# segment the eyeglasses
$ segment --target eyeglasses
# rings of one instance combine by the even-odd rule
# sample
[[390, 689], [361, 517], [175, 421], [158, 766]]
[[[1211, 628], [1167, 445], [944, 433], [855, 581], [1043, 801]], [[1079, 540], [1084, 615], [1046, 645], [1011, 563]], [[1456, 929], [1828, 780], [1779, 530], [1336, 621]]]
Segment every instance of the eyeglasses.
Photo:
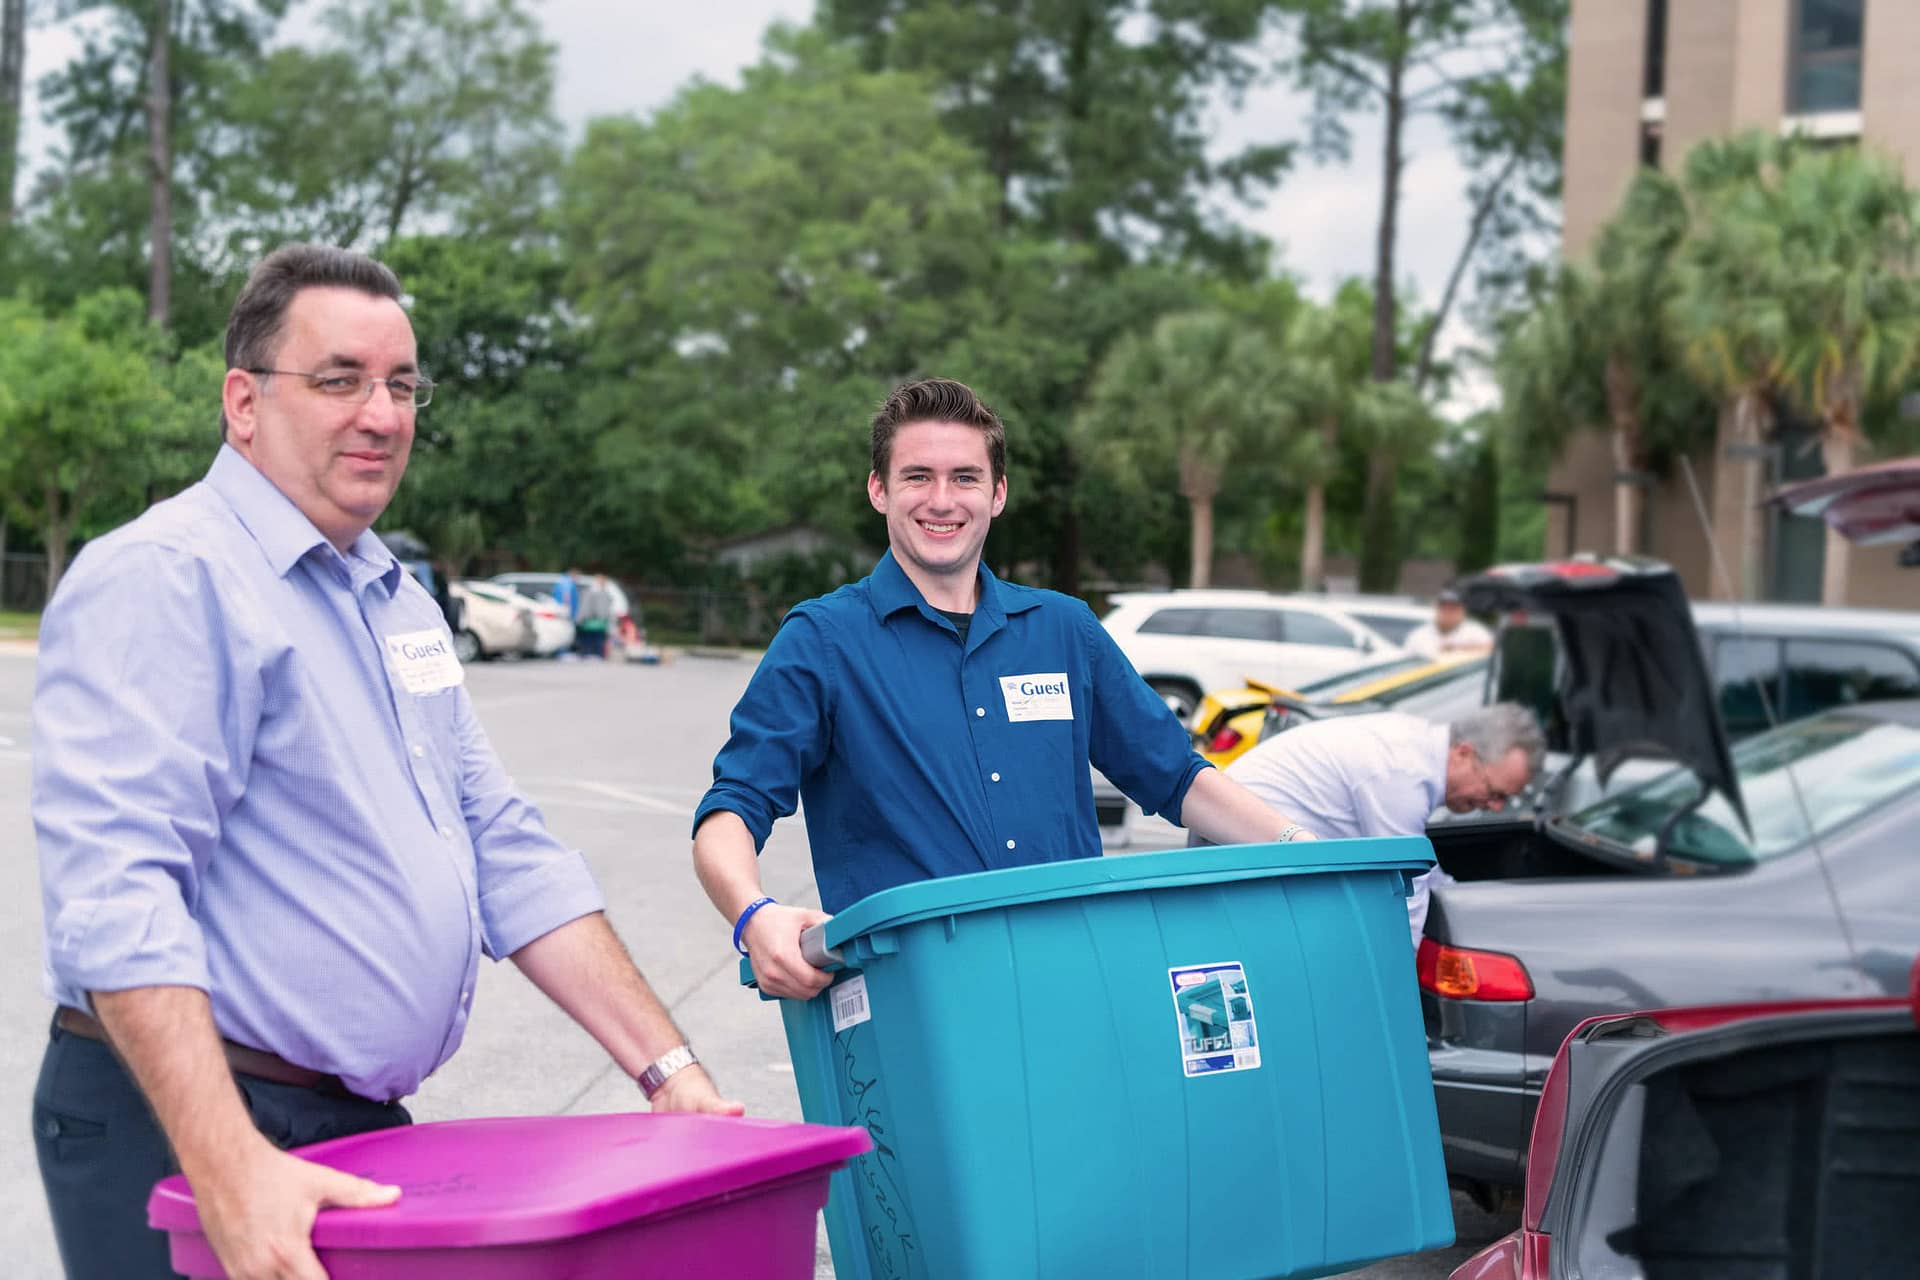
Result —
[[1486, 803], [1497, 804], [1503, 808], [1512, 801], [1517, 793], [1506, 792], [1494, 786], [1483, 762], [1476, 756], [1474, 765], [1486, 795]]
[[423, 375], [398, 375], [387, 378], [374, 378], [352, 371], [307, 372], [248, 367], [247, 372], [258, 375], [278, 374], [306, 378], [312, 388], [327, 397], [349, 402], [370, 400], [375, 385], [384, 383], [395, 405], [405, 404], [417, 408], [426, 406], [431, 400], [435, 383]]

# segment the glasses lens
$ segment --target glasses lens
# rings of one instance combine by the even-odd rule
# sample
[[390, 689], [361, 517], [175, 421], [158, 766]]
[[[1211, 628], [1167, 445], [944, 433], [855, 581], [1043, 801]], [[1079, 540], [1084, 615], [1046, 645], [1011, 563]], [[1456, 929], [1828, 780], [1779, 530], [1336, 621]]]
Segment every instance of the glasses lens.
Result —
[[423, 377], [414, 381], [412, 387], [412, 402], [416, 408], [425, 406], [431, 401], [434, 385], [432, 381]]

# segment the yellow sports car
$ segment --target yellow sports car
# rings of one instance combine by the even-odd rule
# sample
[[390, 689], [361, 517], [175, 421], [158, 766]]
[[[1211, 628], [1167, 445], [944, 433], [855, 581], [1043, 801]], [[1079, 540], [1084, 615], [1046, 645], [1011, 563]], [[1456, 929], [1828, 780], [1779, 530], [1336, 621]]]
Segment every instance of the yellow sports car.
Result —
[[[1452, 711], [1477, 704], [1489, 657], [1485, 652], [1450, 653], [1435, 661], [1410, 655], [1373, 664], [1291, 690], [1251, 680], [1243, 688], [1215, 691], [1206, 695], [1191, 724], [1197, 751], [1215, 765], [1225, 767], [1265, 737], [1297, 723], [1333, 715], [1397, 709], [1423, 714], [1444, 710], [1436, 719], [1448, 719]], [[1430, 695], [1417, 705], [1402, 705], [1418, 695]]]

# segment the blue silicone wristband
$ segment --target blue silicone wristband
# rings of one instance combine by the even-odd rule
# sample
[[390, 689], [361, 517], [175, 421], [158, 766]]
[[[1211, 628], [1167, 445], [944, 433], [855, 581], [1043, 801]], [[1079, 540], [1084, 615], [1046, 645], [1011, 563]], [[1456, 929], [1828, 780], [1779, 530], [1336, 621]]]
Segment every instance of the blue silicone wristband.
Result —
[[764, 906], [775, 904], [775, 900], [770, 897], [762, 897], [748, 905], [740, 915], [733, 929], [732, 941], [736, 951], [744, 957], [748, 953], [741, 943], [742, 934], [748, 922], [755, 913]]

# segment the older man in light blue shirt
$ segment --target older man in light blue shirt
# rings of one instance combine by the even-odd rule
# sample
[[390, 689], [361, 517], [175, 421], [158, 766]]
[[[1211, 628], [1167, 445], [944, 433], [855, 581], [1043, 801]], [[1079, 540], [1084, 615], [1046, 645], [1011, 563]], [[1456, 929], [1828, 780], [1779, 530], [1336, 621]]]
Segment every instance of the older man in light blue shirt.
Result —
[[298, 1160], [278, 1148], [407, 1121], [397, 1103], [456, 1050], [467, 1026], [480, 956], [507, 957], [595, 1035], [660, 1109], [729, 1111], [600, 914], [604, 903], [580, 854], [558, 843], [506, 776], [475, 716], [439, 608], [369, 530], [405, 471], [417, 407], [431, 396], [391, 271], [357, 254], [299, 245], [270, 255], [249, 280], [229, 322], [222, 447], [204, 481], [83, 549], [45, 614], [34, 709], [34, 814], [42, 869], [46, 990], [60, 1007], [35, 1096], [35, 1143], [69, 1277], [168, 1276], [165, 1238], [144, 1227], [145, 1192], [176, 1165], [191, 1180], [209, 1239], [231, 1277], [323, 1277], [308, 1240], [319, 1207], [387, 1204], [399, 1192]]
[[[1471, 712], [1448, 725], [1397, 712], [1342, 716], [1312, 722], [1265, 740], [1228, 766], [1227, 775], [1272, 807], [1310, 825], [1324, 839], [1424, 834], [1431, 814], [1443, 806], [1455, 813], [1501, 809], [1526, 787], [1544, 759], [1544, 738], [1532, 713], [1514, 704], [1497, 704]], [[1411, 935], [1416, 944], [1421, 936], [1431, 891], [1452, 880], [1437, 866], [1414, 880], [1408, 903]]]

